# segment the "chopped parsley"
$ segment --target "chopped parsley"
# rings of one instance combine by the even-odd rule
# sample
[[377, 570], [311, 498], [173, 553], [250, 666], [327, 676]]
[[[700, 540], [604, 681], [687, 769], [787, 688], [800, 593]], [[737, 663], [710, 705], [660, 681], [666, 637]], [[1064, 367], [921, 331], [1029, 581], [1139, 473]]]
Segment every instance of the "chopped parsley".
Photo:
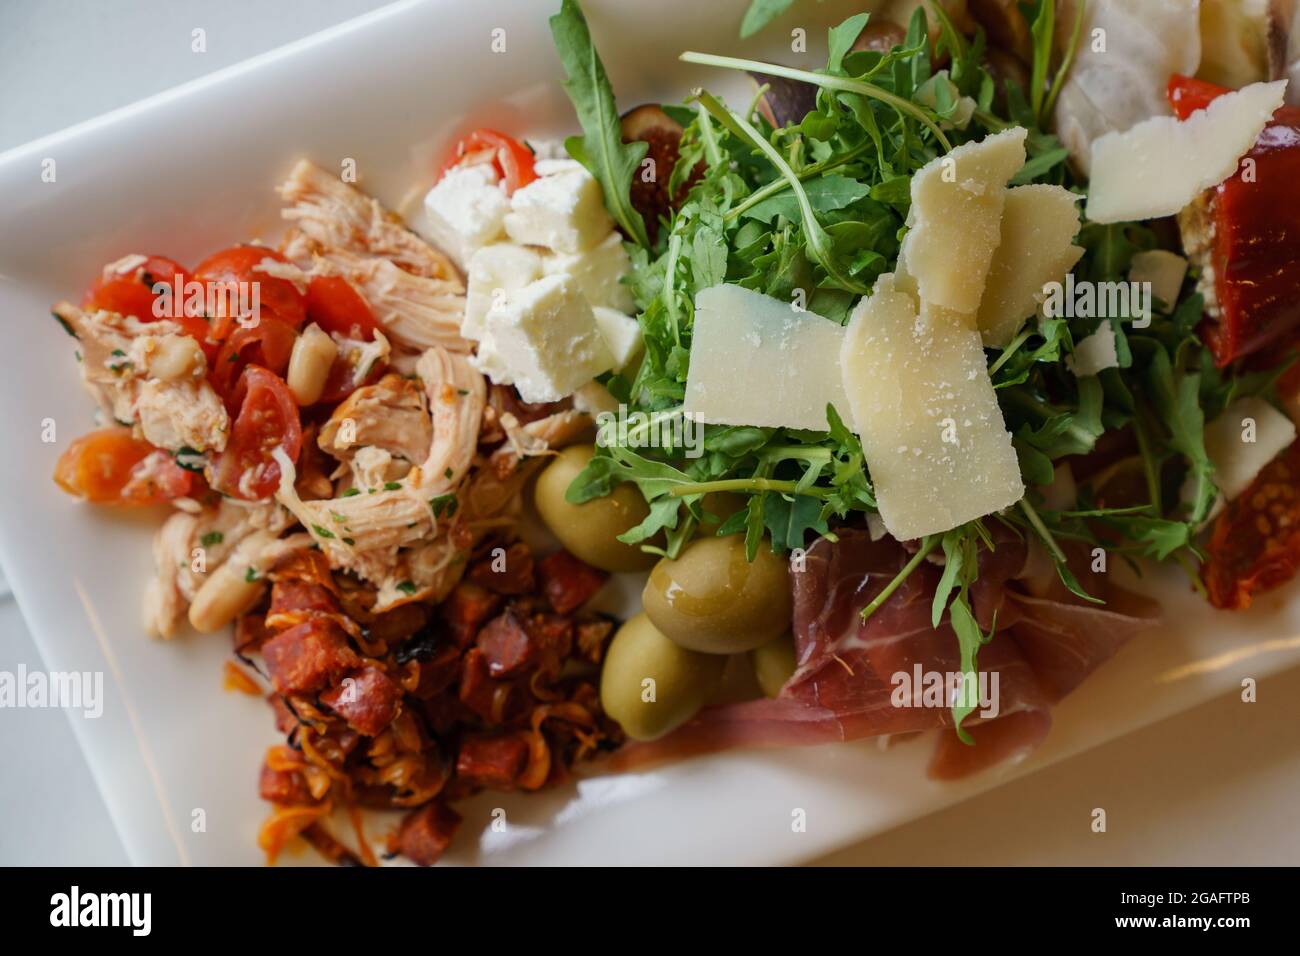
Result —
[[344, 490], [340, 496], [344, 498], [355, 496], [361, 493], [357, 487], [349, 487], [348, 489]]
[[396, 585], [396, 589], [406, 594], [414, 594], [417, 589], [415, 584], [409, 580], [404, 580]]
[[312, 527], [314, 532], [321, 538], [332, 539], [336, 537], [334, 533], [319, 525], [313, 525]]
[[433, 514], [435, 518], [441, 518], [445, 515], [449, 518], [455, 514], [458, 506], [458, 502], [455, 494], [444, 494], [431, 499], [429, 503]]
[[211, 531], [202, 535], [200, 539], [200, 544], [206, 548], [221, 544], [224, 539], [223, 533], [219, 531]]
[[383, 485], [384, 490], [390, 490], [388, 491], [398, 490], [402, 487], [400, 482], [392, 481], [388, 481]]

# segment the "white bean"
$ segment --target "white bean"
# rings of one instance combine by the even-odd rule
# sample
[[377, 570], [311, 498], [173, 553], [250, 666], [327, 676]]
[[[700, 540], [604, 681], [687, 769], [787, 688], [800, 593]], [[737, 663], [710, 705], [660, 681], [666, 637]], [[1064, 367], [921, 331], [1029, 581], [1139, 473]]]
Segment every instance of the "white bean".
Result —
[[256, 561], [259, 556], [276, 539], [275, 535], [265, 531], [258, 531], [241, 541], [222, 565], [209, 573], [207, 578], [196, 593], [189, 610], [189, 622], [200, 633], [211, 633], [224, 627], [255, 604], [264, 592], [266, 585], [263, 570]]
[[286, 377], [286, 384], [300, 406], [310, 405], [319, 400], [338, 352], [337, 346], [333, 339], [315, 324], [310, 324], [295, 341]]
[[156, 347], [148, 356], [148, 371], [151, 376], [163, 381], [178, 381], [201, 378], [206, 364], [205, 359], [200, 347], [196, 341], [187, 335], [168, 334], [156, 339]]

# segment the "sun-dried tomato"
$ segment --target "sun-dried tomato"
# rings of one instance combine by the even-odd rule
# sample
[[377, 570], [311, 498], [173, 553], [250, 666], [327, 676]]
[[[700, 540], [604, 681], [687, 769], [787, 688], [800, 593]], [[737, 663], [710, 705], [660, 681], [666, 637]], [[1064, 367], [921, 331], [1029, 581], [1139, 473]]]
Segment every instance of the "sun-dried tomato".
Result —
[[1265, 467], [1248, 489], [1230, 503], [1216, 521], [1207, 550], [1208, 559], [1203, 569], [1203, 578], [1212, 604], [1223, 609], [1243, 609], [1249, 607], [1255, 594], [1274, 588], [1291, 579], [1300, 567], [1300, 441], [1297, 441]]

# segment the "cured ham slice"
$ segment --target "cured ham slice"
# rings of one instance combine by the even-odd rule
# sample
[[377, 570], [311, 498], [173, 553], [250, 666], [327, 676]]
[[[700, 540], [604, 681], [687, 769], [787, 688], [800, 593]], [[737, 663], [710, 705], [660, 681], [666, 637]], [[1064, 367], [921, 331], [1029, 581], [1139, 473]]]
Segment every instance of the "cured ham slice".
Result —
[[805, 570], [794, 574], [794, 627], [797, 669], [777, 698], [709, 708], [662, 740], [625, 747], [614, 759], [622, 767], [743, 746], [807, 745], [945, 728], [928, 770], [932, 778], [954, 779], [1030, 754], [1051, 729], [1050, 707], [1155, 618], [1155, 605], [1092, 578], [1083, 585], [1109, 601], [1105, 607], [1087, 605], [1060, 589], [1035, 598], [1017, 591], [1010, 581], [1026, 562], [1025, 544], [1009, 534], [998, 539], [996, 551], [984, 553], [981, 574], [972, 591], [973, 608], [985, 629], [996, 616], [997, 634], [979, 653], [979, 668], [992, 690], [996, 674], [997, 712], [981, 719], [978, 710], [963, 723], [976, 745], [964, 745], [952, 731], [952, 714], [947, 706], [896, 706], [896, 673], [959, 673], [958, 641], [945, 618], [938, 629], [931, 627], [931, 601], [941, 570], [924, 562], [865, 623], [860, 614], [910, 557], [903, 547], [886, 538], [873, 542], [866, 531], [839, 530], [837, 543], [822, 538], [807, 552]]

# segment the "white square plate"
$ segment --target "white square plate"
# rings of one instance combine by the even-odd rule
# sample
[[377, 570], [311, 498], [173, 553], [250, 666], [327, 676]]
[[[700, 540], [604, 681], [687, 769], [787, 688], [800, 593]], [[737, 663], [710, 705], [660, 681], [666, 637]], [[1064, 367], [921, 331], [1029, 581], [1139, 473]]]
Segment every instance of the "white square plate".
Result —
[[[430, 181], [436, 161], [455, 135], [484, 124], [523, 135], [556, 135], [576, 128], [545, 19], [559, 4], [541, 0], [405, 2], [0, 156], [5, 229], [0, 239], [0, 304], [12, 343], [0, 387], [4, 411], [0, 419], [0, 555], [49, 669], [104, 672], [106, 700], [102, 718], [70, 718], [128, 851], [136, 863], [257, 864], [255, 834], [266, 809], [255, 792], [262, 751], [277, 739], [265, 703], [220, 689], [229, 642], [220, 636], [152, 643], [141, 631], [140, 595], [151, 566], [149, 542], [157, 517], [96, 510], [70, 501], [49, 480], [58, 453], [91, 425], [91, 403], [77, 382], [71, 344], [47, 314], [52, 301], [77, 297], [97, 268], [129, 252], [158, 252], [189, 262], [234, 241], [278, 235], [280, 203], [273, 190], [299, 156], [331, 168], [355, 159], [363, 187], [393, 206]], [[470, 803], [452, 861], [513, 863], [780, 863], [797, 861], [882, 830], [1124, 733], [1300, 660], [1300, 607], [1291, 588], [1266, 597], [1249, 615], [1225, 615], [1206, 608], [1174, 577], [1151, 582], [1166, 605], [1169, 629], [1134, 642], [1063, 704], [1047, 745], [1026, 764], [951, 786], [925, 780], [926, 743], [880, 749], [873, 741], [800, 750], [735, 753], [638, 774], [590, 779], [539, 797], [486, 795]], [[748, 0], [587, 1], [593, 31], [624, 108], [649, 100], [676, 101], [701, 82], [740, 101], [749, 95], [744, 80], [682, 66], [675, 57], [683, 48], [755, 54], [813, 68], [825, 62], [825, 25], [862, 8], [861, 2], [807, 4], [753, 41], [739, 42], [736, 28]], [[791, 53], [789, 29], [807, 29], [807, 52]], [[792, 832], [793, 810], [807, 814], [807, 832]], [[490, 827], [494, 807], [506, 809], [505, 830]], [[41, 441], [47, 419], [57, 427], [57, 442]], [[45, 160], [54, 160], [55, 182], [42, 181]], [[506, 52], [491, 52], [499, 28]]]

